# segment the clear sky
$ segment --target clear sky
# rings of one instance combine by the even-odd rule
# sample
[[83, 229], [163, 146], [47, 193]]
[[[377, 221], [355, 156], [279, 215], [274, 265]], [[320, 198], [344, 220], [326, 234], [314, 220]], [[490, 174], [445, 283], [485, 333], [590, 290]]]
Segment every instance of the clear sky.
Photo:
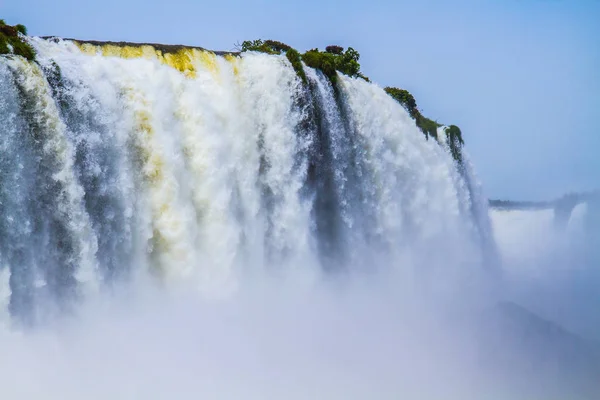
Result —
[[195, 45], [218, 50], [231, 50], [236, 42], [257, 38], [270, 38], [283, 41], [301, 50], [335, 44], [355, 47], [360, 53], [363, 72], [377, 83], [405, 88], [412, 92], [425, 115], [444, 123], [459, 125], [488, 195], [495, 198], [534, 199], [552, 198], [570, 190], [585, 190], [600, 187], [600, 74], [600, 0], [459, 0], [453, 1], [405, 0], [315, 0], [293, 1], [254, 0], [215, 0], [208, 2], [185, 0], [105, 0], [101, 1], [69, 0], [0, 0], [0, 17], [11, 23], [24, 23], [32, 35], [52, 35], [85, 39], [137, 41]]

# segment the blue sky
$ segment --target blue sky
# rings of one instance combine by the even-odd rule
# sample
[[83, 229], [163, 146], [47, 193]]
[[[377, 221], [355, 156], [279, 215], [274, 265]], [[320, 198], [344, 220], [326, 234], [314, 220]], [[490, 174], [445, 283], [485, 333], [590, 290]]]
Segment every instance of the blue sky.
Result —
[[552, 198], [570, 190], [585, 190], [600, 186], [600, 124], [595, 121], [600, 114], [600, 0], [554, 0], [406, 1], [308, 0], [292, 2], [261, 0], [203, 2], [187, 0], [156, 1], [148, 0], [109, 0], [90, 2], [79, 0], [0, 0], [0, 17], [11, 23], [25, 23], [32, 35], [52, 35], [87, 39], [138, 41], [187, 44], [229, 51], [237, 41], [256, 38], [271, 38], [283, 41], [301, 50], [335, 44], [355, 47], [360, 53], [364, 73], [379, 84], [403, 87], [412, 92], [424, 114], [441, 122], [459, 124], [488, 195], [495, 198], [538, 199]]

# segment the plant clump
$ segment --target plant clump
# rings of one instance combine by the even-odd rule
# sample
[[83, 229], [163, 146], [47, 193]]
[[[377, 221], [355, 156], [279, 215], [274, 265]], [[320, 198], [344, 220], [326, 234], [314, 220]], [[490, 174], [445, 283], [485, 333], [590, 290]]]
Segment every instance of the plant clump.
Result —
[[5, 54], [13, 54], [21, 56], [29, 60], [35, 60], [35, 52], [32, 46], [23, 39], [23, 35], [27, 35], [27, 30], [25, 26], [20, 24], [13, 26], [6, 24], [4, 20], [0, 20], [0, 55]]
[[307, 84], [307, 78], [304, 69], [302, 65], [302, 59], [300, 53], [296, 50], [292, 48], [286, 51], [286, 56], [289, 61], [296, 72], [298, 76], [299, 76], [303, 83]]
[[433, 137], [437, 139], [437, 130], [441, 125], [434, 121], [422, 115], [413, 96], [406, 90], [393, 87], [386, 87], [384, 90], [404, 107], [408, 111], [410, 116], [415, 120], [416, 124], [421, 130], [425, 134], [426, 138]]
[[287, 51], [291, 49], [291, 46], [281, 42], [272, 40], [263, 40], [258, 40], [248, 41], [244, 41], [241, 46], [241, 52], [249, 51], [253, 51], [277, 55]]
[[450, 150], [453, 157], [457, 162], [462, 163], [462, 154], [461, 150], [464, 143], [462, 136], [462, 133], [459, 127], [455, 125], [451, 125], [445, 128], [445, 132]]
[[308, 66], [312, 68], [320, 70], [323, 74], [333, 82], [337, 81], [337, 74], [335, 64], [335, 55], [325, 52], [321, 52], [317, 49], [313, 49], [306, 52], [302, 55], [302, 61]]
[[262, 40], [258, 40], [248, 41], [244, 41], [241, 46], [241, 52], [254, 51], [274, 55], [278, 55], [285, 53], [292, 66], [303, 83], [307, 83], [306, 75], [302, 65], [302, 59], [300, 53], [287, 44], [278, 41], [270, 40]]
[[416, 118], [416, 114], [420, 111], [418, 111], [416, 101], [412, 95], [406, 90], [393, 87], [386, 87], [384, 90], [392, 97], [397, 101], [408, 111], [412, 118]]
[[415, 120], [417, 125], [427, 137], [433, 137], [438, 140], [437, 129], [442, 126], [442, 125], [435, 121], [424, 116], [420, 112]]
[[342, 73], [351, 77], [361, 77], [366, 80], [364, 76], [360, 72], [360, 65], [359, 63], [360, 55], [356, 50], [351, 47], [345, 50], [339, 46], [328, 46], [324, 52], [316, 48], [308, 51], [302, 56], [302, 60], [310, 67], [321, 70], [329, 79], [333, 83], [337, 83], [337, 71]]
[[328, 78], [333, 83], [337, 83], [337, 71], [352, 77], [360, 77], [369, 82], [369, 79], [360, 73], [360, 66], [359, 62], [360, 55], [356, 50], [351, 47], [345, 50], [343, 47], [335, 45], [327, 46], [325, 52], [318, 49], [312, 49], [302, 54], [288, 45], [281, 42], [270, 40], [253, 40], [251, 41], [244, 41], [241, 46], [241, 51], [255, 51], [275, 55], [285, 53], [298, 75], [305, 84], [307, 82], [305, 73], [302, 67], [302, 61], [309, 67], [321, 70]]
[[[386, 87], [384, 90], [393, 98], [401, 104], [408, 112], [427, 139], [431, 136], [438, 139], [437, 130], [442, 125], [424, 116], [418, 108], [415, 98], [406, 90], [393, 87]], [[450, 125], [444, 129], [451, 154], [458, 163], [462, 165], [462, 154], [461, 150], [464, 143], [461, 130], [457, 125]]]
[[18, 24], [13, 27], [18, 31], [18, 32], [24, 35], [27, 35], [27, 29], [24, 25], [20, 24]]

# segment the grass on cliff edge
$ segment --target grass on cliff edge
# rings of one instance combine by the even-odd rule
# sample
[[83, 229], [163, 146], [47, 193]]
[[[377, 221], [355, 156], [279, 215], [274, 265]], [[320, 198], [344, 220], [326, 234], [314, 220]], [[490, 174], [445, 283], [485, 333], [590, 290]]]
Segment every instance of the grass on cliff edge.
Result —
[[29, 60], [35, 60], [35, 52], [31, 45], [23, 40], [21, 35], [27, 35], [27, 30], [24, 25], [18, 24], [13, 26], [6, 24], [4, 20], [0, 20], [0, 55], [5, 54], [13, 54], [21, 56]]

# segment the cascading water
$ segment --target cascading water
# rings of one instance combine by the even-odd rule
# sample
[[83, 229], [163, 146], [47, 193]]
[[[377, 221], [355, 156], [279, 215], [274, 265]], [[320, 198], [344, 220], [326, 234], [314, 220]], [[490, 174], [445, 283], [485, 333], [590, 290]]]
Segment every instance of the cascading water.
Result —
[[248, 53], [239, 57], [189, 49], [166, 55], [149, 46], [126, 47], [31, 39], [38, 53], [38, 64], [15, 57], [0, 58], [1, 112], [0, 209], [0, 264], [9, 278], [9, 310], [13, 315], [32, 322], [48, 311], [49, 303], [65, 307], [71, 300], [110, 285], [120, 278], [149, 274], [218, 294], [232, 290], [243, 281], [242, 277], [269, 271], [297, 271], [393, 269], [409, 276], [433, 265], [463, 269], [468, 275], [481, 266], [481, 252], [474, 237], [487, 235], [487, 220], [479, 193], [467, 185], [446, 148], [424, 138], [406, 111], [378, 86], [341, 75], [336, 90], [322, 73], [305, 67], [309, 84], [304, 86], [285, 57]]
[[[503, 224], [509, 214], [492, 213], [493, 232], [481, 186], [465, 151], [457, 162], [448, 142], [425, 137], [402, 106], [377, 85], [339, 74], [335, 84], [320, 71], [305, 67], [305, 83], [285, 57], [248, 52], [237, 55], [146, 45], [117, 45], [28, 38], [37, 51], [36, 63], [13, 56], [0, 56], [0, 394], [9, 398], [235, 398], [318, 398], [345, 399], [388, 398], [480, 398], [492, 392], [511, 398], [530, 398], [537, 394], [597, 394], [596, 366], [587, 357], [594, 350], [514, 306], [498, 306], [497, 286], [500, 252], [507, 281], [518, 281], [531, 249], [510, 242], [515, 224]], [[573, 212], [586, 223], [569, 225], [582, 256], [566, 250], [559, 261], [580, 263], [586, 269], [597, 260], [597, 244], [587, 241], [599, 209], [588, 205]], [[511, 288], [524, 303], [544, 291], [528, 283]], [[536, 309], [560, 310], [555, 301], [547, 301]], [[550, 263], [559, 259], [540, 250], [538, 259]], [[581, 286], [572, 285], [562, 298], [568, 301]], [[545, 286], [562, 288], [562, 275]], [[446, 138], [446, 127], [439, 128], [437, 137]], [[598, 308], [591, 302], [590, 315]]]

